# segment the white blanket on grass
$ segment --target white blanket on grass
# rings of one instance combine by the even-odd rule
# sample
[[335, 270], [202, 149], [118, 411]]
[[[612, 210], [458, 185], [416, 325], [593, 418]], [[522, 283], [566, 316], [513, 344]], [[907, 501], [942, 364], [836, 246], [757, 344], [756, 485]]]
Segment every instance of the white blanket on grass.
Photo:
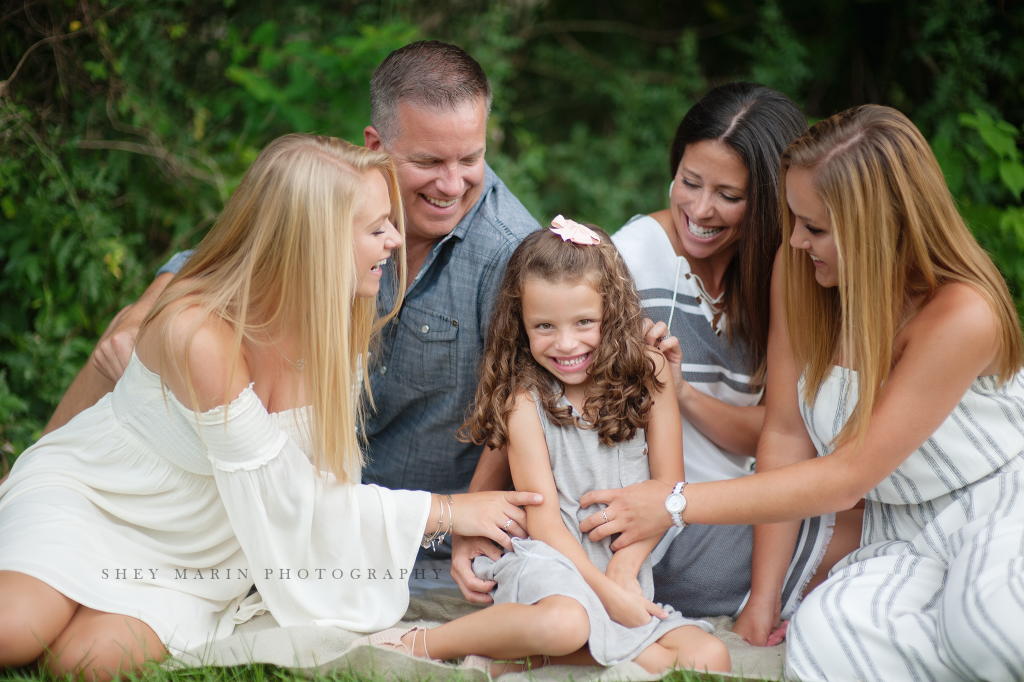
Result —
[[[280, 627], [268, 612], [237, 627], [233, 635], [201, 648], [191, 650], [168, 665], [197, 666], [201, 665], [234, 666], [263, 663], [300, 671], [308, 675], [345, 670], [397, 680], [447, 679], [457, 672], [464, 682], [488, 682], [484, 672], [411, 657], [400, 652], [365, 646], [352, 647], [352, 642], [365, 635], [333, 627], [306, 626]], [[728, 630], [733, 622], [727, 617], [706, 619], [716, 625], [715, 635], [725, 642], [732, 658], [733, 673], [730, 677], [737, 679], [781, 679], [783, 675], [785, 644], [770, 648], [752, 647]], [[508, 673], [501, 676], [502, 682], [584, 682], [601, 682], [614, 680], [653, 681], [659, 679], [634, 663], [628, 662], [609, 668], [568, 666], [548, 666], [528, 673]], [[481, 608], [465, 601], [458, 591], [437, 588], [412, 599], [401, 625], [433, 627]]]

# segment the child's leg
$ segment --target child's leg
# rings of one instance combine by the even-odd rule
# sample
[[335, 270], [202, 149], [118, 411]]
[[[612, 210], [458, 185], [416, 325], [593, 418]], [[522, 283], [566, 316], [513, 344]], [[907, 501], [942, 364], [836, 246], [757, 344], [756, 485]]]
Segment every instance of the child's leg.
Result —
[[635, 660], [640, 665], [650, 672], [660, 674], [672, 668], [682, 668], [700, 671], [730, 672], [731, 668], [731, 660], [725, 644], [715, 637], [696, 626], [687, 625], [672, 630], [642, 652]]
[[0, 571], [0, 667], [25, 665], [38, 658], [65, 628], [78, 608], [78, 604], [40, 580], [19, 572], [9, 571]]
[[532, 605], [512, 604], [500, 604], [457, 619], [426, 632], [426, 636], [414, 637], [415, 632], [406, 634], [402, 640], [418, 656], [426, 656], [425, 646], [432, 658], [446, 660], [477, 654], [496, 659], [515, 659], [536, 654], [562, 656], [574, 653], [586, 644], [590, 631], [587, 613], [581, 604], [575, 600], [564, 596], [550, 596]]

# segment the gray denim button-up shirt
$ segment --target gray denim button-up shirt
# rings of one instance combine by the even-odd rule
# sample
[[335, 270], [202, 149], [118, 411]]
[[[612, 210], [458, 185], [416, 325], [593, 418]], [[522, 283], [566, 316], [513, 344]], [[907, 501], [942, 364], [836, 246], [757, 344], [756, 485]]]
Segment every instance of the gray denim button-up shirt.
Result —
[[[488, 165], [480, 198], [449, 235], [437, 241], [409, 289], [399, 315], [384, 328], [374, 344], [370, 364], [372, 393], [376, 410], [371, 411], [366, 425], [368, 444], [363, 483], [375, 483], [391, 489], [417, 489], [446, 493], [466, 491], [483, 448], [456, 440], [456, 434], [471, 406], [478, 383], [477, 373], [495, 296], [509, 256], [519, 243], [539, 225]], [[381, 280], [378, 308], [382, 315], [392, 308], [396, 293], [388, 265]], [[176, 272], [191, 254], [190, 250], [176, 254], [159, 272]]]

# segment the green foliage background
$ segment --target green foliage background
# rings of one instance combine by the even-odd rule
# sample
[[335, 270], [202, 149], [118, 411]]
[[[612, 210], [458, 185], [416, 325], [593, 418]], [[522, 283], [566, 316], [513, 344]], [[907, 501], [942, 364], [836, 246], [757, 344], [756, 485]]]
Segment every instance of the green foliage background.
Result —
[[0, 8], [0, 103], [0, 444], [8, 461], [33, 441], [114, 313], [138, 297], [163, 259], [200, 239], [263, 144], [286, 131], [315, 131], [359, 141], [368, 122], [368, 79], [388, 52], [418, 38], [436, 38], [460, 44], [482, 63], [496, 91], [489, 126], [488, 162], [541, 221], [559, 212], [615, 230], [633, 214], [664, 208], [669, 177], [667, 148], [678, 122], [691, 104], [716, 83], [749, 78], [789, 93], [813, 121], [865, 101], [887, 104], [906, 112], [930, 139], [967, 220], [997, 262], [1024, 307], [1024, 166], [1020, 149], [1024, 116], [1024, 5], [1018, 0], [636, 0], [632, 2], [549, 0], [370, 0], [238, 3], [233, 0], [17, 0]]

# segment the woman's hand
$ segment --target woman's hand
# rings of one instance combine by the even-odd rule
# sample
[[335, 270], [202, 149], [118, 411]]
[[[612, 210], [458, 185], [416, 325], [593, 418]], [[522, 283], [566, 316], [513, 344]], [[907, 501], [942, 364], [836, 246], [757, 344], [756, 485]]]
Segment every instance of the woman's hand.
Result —
[[770, 599], [758, 599], [752, 594], [746, 605], [734, 624], [731, 630], [739, 635], [752, 645], [761, 647], [778, 645], [784, 638], [788, 621], [780, 626], [781, 598], [777, 597]]
[[668, 614], [661, 607], [646, 599], [641, 592], [639, 594], [632, 590], [625, 588], [613, 581], [608, 581], [607, 585], [601, 591], [600, 598], [609, 616], [616, 622], [626, 627], [639, 627], [649, 623], [652, 616], [662, 619], [668, 618]]
[[510, 535], [525, 538], [526, 514], [520, 505], [540, 505], [543, 501], [543, 496], [537, 493], [508, 491], [491, 491], [453, 495], [452, 514], [453, 533], [464, 536], [481, 536], [492, 540], [508, 550], [512, 549]]
[[619, 489], [590, 491], [579, 500], [583, 508], [600, 503], [608, 505], [603, 514], [599, 511], [586, 518], [579, 526], [581, 531], [589, 534], [591, 541], [597, 542], [606, 537], [616, 533], [622, 534], [611, 545], [612, 551], [617, 551], [637, 541], [663, 535], [672, 525], [672, 520], [665, 507], [665, 500], [671, 492], [673, 486], [654, 480], [650, 480]]

